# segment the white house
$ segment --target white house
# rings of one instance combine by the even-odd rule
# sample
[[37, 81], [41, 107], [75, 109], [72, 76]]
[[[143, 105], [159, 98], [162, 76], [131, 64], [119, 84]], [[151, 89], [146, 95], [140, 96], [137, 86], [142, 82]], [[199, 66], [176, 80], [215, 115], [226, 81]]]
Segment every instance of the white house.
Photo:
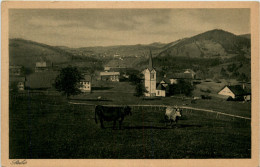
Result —
[[150, 51], [149, 65], [148, 66], [143, 72], [145, 80], [145, 86], [147, 93], [146, 91], [145, 96], [149, 97], [156, 96], [156, 71], [153, 67], [152, 59], [152, 55]]
[[100, 72], [100, 74], [101, 80], [106, 81], [119, 82], [120, 72]]
[[84, 75], [83, 79], [80, 81], [80, 88], [78, 88], [82, 91], [80, 92], [91, 92], [91, 76], [89, 75]]
[[222, 95], [228, 97], [232, 97], [234, 99], [239, 97], [243, 97], [245, 99], [243, 100], [250, 101], [251, 99], [251, 93], [245, 90], [245, 87], [240, 85], [236, 85], [232, 86], [225, 86], [217, 93], [220, 95]]

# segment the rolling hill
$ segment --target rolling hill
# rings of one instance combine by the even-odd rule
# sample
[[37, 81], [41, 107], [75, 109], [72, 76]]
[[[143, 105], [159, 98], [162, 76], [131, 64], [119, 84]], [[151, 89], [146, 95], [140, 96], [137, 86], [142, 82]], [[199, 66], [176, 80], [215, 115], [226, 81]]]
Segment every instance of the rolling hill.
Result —
[[72, 55], [64, 50], [59, 48], [31, 41], [22, 39], [10, 39], [9, 42], [9, 52], [10, 64], [20, 65], [31, 68], [35, 66], [35, 62], [42, 60], [49, 61], [55, 64], [57, 64], [67, 62], [70, 60]]
[[235, 35], [231, 33], [222, 30], [216, 29], [188, 38], [187, 38], [181, 41], [174, 45], [167, 48], [158, 55], [162, 57], [165, 56], [176, 56], [174, 57], [180, 56], [184, 57], [211, 58], [228, 58], [234, 56], [238, 54], [248, 54], [250, 49], [250, 39]]
[[[162, 43], [156, 42], [145, 45], [144, 44], [111, 46], [104, 47], [100, 46], [95, 47], [71, 48], [64, 46], [51, 46], [31, 41], [20, 39], [10, 39], [9, 47], [10, 55], [10, 64], [22, 65], [26, 67], [34, 67], [36, 61], [42, 59], [50, 61], [56, 64], [61, 64], [62, 67], [69, 64], [83, 68], [90, 68], [102, 70], [103, 66], [112, 66], [134, 68], [141, 70], [145, 68], [147, 65], [149, 50], [152, 51], [154, 62], [154, 66], [161, 72], [176, 71], [187, 68], [191, 68], [199, 73], [203, 73], [204, 77], [217, 78], [222, 77], [226, 78], [231, 77], [239, 78], [243, 73], [250, 78], [250, 63], [251, 53], [250, 34], [236, 35], [226, 31], [218, 29], [215, 29], [187, 38], [182, 39], [168, 43]], [[238, 67], [233, 71], [229, 71], [226, 69], [234, 64]], [[228, 72], [223, 76], [223, 69]]]

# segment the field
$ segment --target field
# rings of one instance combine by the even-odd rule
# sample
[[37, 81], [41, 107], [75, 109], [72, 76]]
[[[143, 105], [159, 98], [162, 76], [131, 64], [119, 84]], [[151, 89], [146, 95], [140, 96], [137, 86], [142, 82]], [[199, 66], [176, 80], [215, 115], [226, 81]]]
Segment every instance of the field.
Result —
[[[9, 118], [10, 132], [9, 130], [10, 140], [9, 144], [10, 152], [10, 158], [26, 159], [41, 158], [103, 158], [129, 159], [170, 158], [176, 159], [185, 158], [251, 158], [251, 128], [249, 120], [240, 119], [223, 116], [216, 117], [216, 114], [207, 113], [199, 111], [184, 110], [183, 115], [176, 128], [165, 127], [163, 119], [164, 115], [164, 108], [141, 107], [143, 108], [132, 108], [133, 115], [126, 118], [123, 124], [123, 130], [112, 130], [112, 123], [105, 122], [106, 129], [101, 129], [100, 124], [96, 124], [94, 120], [94, 106], [69, 104], [66, 99], [60, 96], [36, 96], [21, 97], [14, 99], [10, 99], [10, 109]], [[130, 100], [132, 103], [147, 104], [151, 103], [156, 104], [168, 103], [180, 105], [184, 103], [191, 106], [217, 109], [227, 113], [250, 117], [250, 103], [244, 103], [246, 104], [231, 102], [216, 103], [216, 101], [199, 101], [195, 104], [190, 104], [189, 101], [185, 101], [169, 97], [163, 100], [149, 101], [145, 101], [133, 96], [129, 96], [127, 101], [127, 96], [123, 96], [126, 105]], [[103, 93], [106, 98], [114, 97], [119, 94]], [[120, 103], [119, 98], [106, 102], [108, 103]], [[91, 98], [102, 92], [89, 94], [87, 98]], [[89, 101], [83, 99], [83, 103], [94, 103]], [[96, 103], [105, 103], [101, 101]]]

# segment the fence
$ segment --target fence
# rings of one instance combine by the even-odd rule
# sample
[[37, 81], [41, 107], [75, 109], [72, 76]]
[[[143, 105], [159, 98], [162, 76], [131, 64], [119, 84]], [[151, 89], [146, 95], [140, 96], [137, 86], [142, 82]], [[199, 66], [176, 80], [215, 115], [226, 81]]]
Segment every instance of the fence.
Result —
[[[178, 106], [183, 109], [190, 110], [192, 112], [193, 110], [197, 111], [201, 111], [209, 113], [213, 113], [216, 114], [216, 118], [217, 118], [221, 115], [229, 117], [238, 118], [246, 120], [251, 120], [251, 118], [247, 117], [240, 116], [231, 114], [229, 114], [217, 111], [207, 109], [197, 108], [185, 106]], [[151, 107], [156, 109], [160, 109], [165, 108], [170, 105], [127, 105], [134, 108]], [[94, 106], [92, 105], [94, 104], [81, 103], [73, 102], [69, 102], [69, 104], [82, 105]], [[104, 106], [119, 107], [124, 105], [102, 105]]]

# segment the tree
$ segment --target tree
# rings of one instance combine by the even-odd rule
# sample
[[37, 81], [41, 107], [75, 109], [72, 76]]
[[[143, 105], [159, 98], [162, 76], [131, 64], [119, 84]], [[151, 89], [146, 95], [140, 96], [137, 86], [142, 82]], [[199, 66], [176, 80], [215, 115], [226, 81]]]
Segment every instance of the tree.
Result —
[[68, 66], [68, 67], [62, 69], [59, 75], [56, 77], [54, 85], [56, 89], [64, 94], [68, 99], [71, 95], [75, 95], [80, 93], [79, 87], [80, 85], [78, 84], [82, 78], [82, 76], [78, 69], [75, 67]]
[[135, 96], [139, 97], [144, 95], [145, 92], [147, 92], [145, 88], [143, 83], [137, 83], [136, 85], [135, 92], [136, 90], [135, 95]]
[[192, 96], [192, 92], [194, 89], [194, 88], [190, 82], [188, 81], [183, 80], [185, 79], [180, 79], [177, 84], [175, 84], [169, 87], [169, 93], [170, 95], [175, 94], [185, 94], [187, 96]]
[[18, 92], [18, 88], [17, 84], [19, 83], [15, 82], [11, 82], [9, 85], [9, 90], [13, 93], [17, 93]]

